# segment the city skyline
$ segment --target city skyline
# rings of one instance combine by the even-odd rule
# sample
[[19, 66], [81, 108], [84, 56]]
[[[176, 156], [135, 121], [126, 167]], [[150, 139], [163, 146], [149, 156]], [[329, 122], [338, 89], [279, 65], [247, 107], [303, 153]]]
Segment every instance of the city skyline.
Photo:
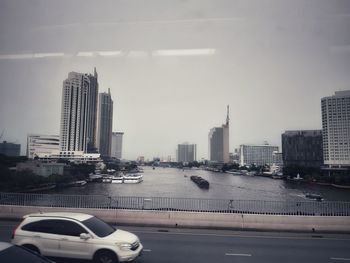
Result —
[[[1, 81], [0, 100], [0, 132], [5, 131], [2, 140], [20, 143], [24, 155], [27, 134], [59, 134], [59, 129], [62, 82], [70, 71], [92, 72], [95, 66], [99, 73], [99, 86], [112, 91], [115, 103], [113, 114], [113, 131], [124, 130], [123, 154], [126, 159], [135, 159], [141, 155], [149, 159], [155, 156], [174, 156], [174, 146], [184, 141], [190, 141], [197, 145], [198, 160], [208, 157], [207, 132], [224, 121], [222, 112], [227, 104], [231, 105], [230, 153], [241, 144], [260, 144], [265, 141], [281, 147], [281, 134], [287, 130], [322, 129], [321, 99], [342, 90], [350, 90], [350, 42], [349, 35], [350, 1], [285, 1], [248, 1], [150, 1], [146, 3], [135, 1], [125, 3], [104, 1], [98, 3], [77, 1], [73, 3], [66, 1], [48, 4], [44, 1], [24, 2], [0, 0], [0, 77]], [[81, 6], [92, 15], [88, 17], [76, 12]]]

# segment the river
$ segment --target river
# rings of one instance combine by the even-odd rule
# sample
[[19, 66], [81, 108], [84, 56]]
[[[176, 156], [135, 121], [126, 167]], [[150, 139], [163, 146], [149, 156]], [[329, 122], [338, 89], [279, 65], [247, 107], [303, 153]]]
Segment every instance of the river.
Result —
[[[214, 199], [255, 200], [278, 201], [292, 200], [297, 201], [308, 200], [304, 197], [306, 193], [318, 194], [323, 196], [324, 200], [331, 201], [350, 201], [350, 190], [341, 189], [337, 189], [330, 186], [326, 186], [296, 182], [292, 182], [281, 180], [274, 180], [270, 178], [254, 176], [240, 176], [223, 173], [219, 173], [202, 170], [182, 170], [174, 168], [162, 168], [158, 167], [154, 170], [150, 167], [144, 167], [143, 180], [140, 184], [119, 184], [97, 183], [90, 183], [82, 187], [75, 187], [52, 190], [45, 193], [72, 194], [95, 195], [122, 196], [155, 197], [197, 198]], [[209, 190], [200, 189], [197, 185], [190, 180], [190, 175], [195, 175], [200, 176], [209, 181], [210, 185]]]

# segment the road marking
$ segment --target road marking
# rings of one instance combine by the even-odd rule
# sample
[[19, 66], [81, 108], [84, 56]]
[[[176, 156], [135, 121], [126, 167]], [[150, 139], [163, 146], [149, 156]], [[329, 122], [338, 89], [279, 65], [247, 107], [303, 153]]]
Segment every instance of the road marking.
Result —
[[253, 255], [249, 254], [243, 254], [229, 253], [224, 254], [227, 256], [239, 256], [246, 257], [250, 257]]
[[151, 252], [153, 250], [149, 249], [143, 249], [144, 252]]
[[[314, 240], [316, 239], [312, 237], [308, 237], [286, 236], [271, 236], [251, 235], [229, 234], [220, 234], [204, 233], [182, 232], [168, 232], [148, 231], [144, 231], [136, 229], [134, 230], [130, 229], [129, 231], [136, 233], [149, 234], [171, 235], [198, 236], [205, 236], [224, 237], [228, 237], [247, 238], [251, 238], [272, 239], [281, 239], [302, 240]], [[346, 241], [350, 240], [349, 238], [324, 237], [321, 239], [324, 240]]]
[[334, 257], [330, 258], [332, 260], [345, 261], [350, 261], [350, 258], [332, 258]]

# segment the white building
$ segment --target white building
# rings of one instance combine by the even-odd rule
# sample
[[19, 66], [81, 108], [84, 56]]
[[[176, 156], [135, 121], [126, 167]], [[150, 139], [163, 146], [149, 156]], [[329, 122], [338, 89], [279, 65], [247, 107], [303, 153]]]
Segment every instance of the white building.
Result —
[[196, 144], [192, 144], [185, 143], [181, 144], [178, 144], [177, 151], [177, 162], [191, 162], [196, 161]]
[[33, 134], [29, 134], [27, 137], [27, 155], [28, 159], [33, 159], [38, 155], [47, 154], [51, 154], [51, 153], [59, 150], [59, 135], [51, 135]]
[[324, 164], [330, 167], [343, 167], [350, 166], [350, 90], [342, 91], [335, 92], [335, 95], [327, 97], [321, 98], [322, 116], [322, 120], [323, 150]]
[[39, 154], [38, 156], [38, 160], [47, 161], [47, 162], [60, 160], [64, 160], [75, 163], [96, 163], [101, 162], [100, 154], [98, 153], [85, 153], [82, 151], [55, 151], [57, 152], [53, 152], [50, 154]]
[[274, 163], [275, 159], [275, 152], [278, 152], [278, 146], [264, 145], [252, 145], [242, 144], [244, 145], [240, 145], [240, 166], [247, 165], [249, 166], [254, 164], [254, 165], [258, 166], [268, 164], [266, 165], [271, 165]]
[[97, 84], [97, 74], [95, 70], [95, 77], [91, 75], [73, 72], [70, 72], [67, 79], [63, 83], [61, 112], [60, 135], [60, 150], [65, 151], [80, 151], [87, 152], [89, 148], [94, 148], [94, 139], [96, 128], [96, 92], [98, 87]]
[[111, 157], [119, 159], [122, 159], [123, 140], [123, 138], [124, 132], [113, 132], [112, 135], [112, 142], [111, 153]]
[[230, 161], [229, 152], [229, 106], [227, 106], [227, 112], [226, 123], [224, 124], [220, 127], [215, 127], [211, 129], [208, 136], [209, 152], [209, 160], [215, 162], [220, 162], [227, 163]]

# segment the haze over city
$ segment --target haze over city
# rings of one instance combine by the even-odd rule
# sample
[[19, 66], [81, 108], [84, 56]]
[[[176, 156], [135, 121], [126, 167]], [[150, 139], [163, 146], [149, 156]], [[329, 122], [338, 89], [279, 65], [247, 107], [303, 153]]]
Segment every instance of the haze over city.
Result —
[[134, 159], [140, 155], [150, 158], [157, 156], [175, 156], [176, 145], [186, 141], [197, 144], [198, 158], [207, 158], [209, 129], [224, 124], [226, 117], [226, 105], [230, 105], [230, 152], [240, 144], [268, 142], [280, 146], [281, 132], [291, 129], [321, 129], [321, 98], [332, 95], [336, 91], [349, 89], [350, 77], [350, 1], [269, 1], [115, 1], [10, 1], [0, 0], [0, 132], [5, 131], [2, 140], [21, 143], [24, 155], [27, 133], [59, 134], [61, 107], [62, 83], [71, 71], [90, 73], [97, 67], [100, 93], [110, 89], [114, 102], [113, 131], [124, 131], [123, 158]]

